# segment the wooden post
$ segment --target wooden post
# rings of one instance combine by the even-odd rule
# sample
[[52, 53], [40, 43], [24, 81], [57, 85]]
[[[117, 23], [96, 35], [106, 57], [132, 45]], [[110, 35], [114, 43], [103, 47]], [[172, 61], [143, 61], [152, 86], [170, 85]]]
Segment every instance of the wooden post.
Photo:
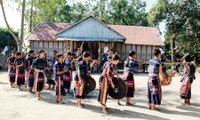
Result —
[[80, 49], [82, 55], [83, 49], [84, 40], [81, 44]]
[[98, 42], [98, 47], [99, 45], [98, 52], [98, 60], [100, 60], [100, 56], [101, 48], [101, 44], [102, 43]]
[[70, 41], [70, 51], [74, 50], [73, 49], [73, 44], [71, 39]]

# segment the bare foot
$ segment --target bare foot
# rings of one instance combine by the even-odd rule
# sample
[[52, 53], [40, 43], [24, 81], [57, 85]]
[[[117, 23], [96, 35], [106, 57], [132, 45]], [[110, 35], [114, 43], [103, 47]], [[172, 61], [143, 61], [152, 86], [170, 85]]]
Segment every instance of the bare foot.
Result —
[[133, 106], [133, 104], [129, 102], [130, 103], [126, 103], [126, 106]]
[[149, 103], [147, 107], [149, 109], [151, 109], [151, 105]]
[[109, 113], [105, 110], [102, 110], [103, 115], [104, 114], [108, 114]]
[[46, 99], [44, 97], [40, 96], [40, 99], [42, 100]]
[[82, 108], [85, 106], [81, 104], [80, 104], [78, 105], [77, 106], [77, 107]]
[[123, 105], [119, 102], [121, 101], [117, 101], [118, 106], [119, 105]]
[[65, 102], [64, 101], [60, 101], [60, 104], [65, 104]]
[[156, 110], [157, 111], [161, 109], [154, 107], [156, 106], [152, 107], [151, 105], [151, 110]]

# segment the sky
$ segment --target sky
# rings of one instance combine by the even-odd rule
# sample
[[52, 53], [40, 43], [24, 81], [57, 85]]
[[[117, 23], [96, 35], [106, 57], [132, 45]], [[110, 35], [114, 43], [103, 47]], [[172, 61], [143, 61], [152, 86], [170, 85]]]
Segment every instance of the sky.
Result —
[[[7, 20], [11, 28], [15, 29], [13, 30], [19, 30], [20, 28], [20, 26], [21, 16], [19, 11], [18, 13], [16, 9], [18, 5], [16, 4], [18, 3], [13, 2], [16, 0], [3, 0], [4, 2], [4, 6], [6, 14]], [[156, 0], [144, 0], [142, 1], [146, 1], [147, 6], [146, 8], [147, 13], [151, 7], [158, 1]], [[0, 27], [6, 27], [6, 25], [3, 18], [2, 10], [0, 8]], [[164, 32], [165, 28], [165, 23], [161, 23], [159, 27], [162, 33]], [[83, 0], [69, 0], [69, 2], [78, 1], [85, 1]], [[162, 36], [163, 38], [163, 33]]]

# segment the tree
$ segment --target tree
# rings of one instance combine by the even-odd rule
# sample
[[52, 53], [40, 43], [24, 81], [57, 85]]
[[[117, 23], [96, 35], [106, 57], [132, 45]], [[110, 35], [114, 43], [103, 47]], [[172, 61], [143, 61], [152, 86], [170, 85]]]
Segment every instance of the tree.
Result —
[[152, 8], [151, 9], [148, 16], [149, 23], [153, 26], [158, 26], [160, 22], [165, 21], [166, 23], [166, 34], [165, 38], [170, 39], [171, 45], [171, 60], [173, 61], [177, 60], [175, 58], [181, 55], [183, 55], [183, 53], [188, 53], [196, 57], [194, 58], [199, 60], [200, 56], [199, 52], [200, 40], [199, 34], [200, 28], [200, 6], [197, 0], [189, 0], [191, 1], [185, 0], [177, 0], [173, 1], [169, 0], [158, 0], [157, 4]]
[[22, 5], [22, 9], [21, 22], [20, 37], [19, 37], [16, 35], [15, 34], [9, 25], [7, 21], [6, 14], [4, 8], [3, 0], [0, 0], [0, 3], [3, 14], [4, 20], [9, 31], [17, 43], [18, 51], [22, 51], [23, 38], [24, 34], [24, 16], [25, 6], [26, 0], [23, 0]]
[[77, 2], [75, 5], [74, 3], [72, 7], [73, 11], [71, 14], [72, 18], [72, 22], [77, 22], [88, 16], [90, 12], [89, 11], [90, 8], [88, 8], [83, 4], [81, 2]]
[[[62, 16], [64, 16], [63, 12], [61, 12], [65, 6], [66, 4], [67, 6], [67, 1], [65, 0], [28, 0], [27, 3], [25, 14], [25, 20], [28, 24], [29, 22], [29, 31], [32, 31], [33, 27], [34, 29], [38, 23], [43, 22], [63, 22], [63, 18], [67, 18]], [[20, 7], [21, 5], [20, 0], [19, 2], [18, 1]], [[20, 11], [20, 9], [17, 10]], [[67, 17], [67, 14], [66, 15]]]
[[103, 0], [99, 0], [96, 5], [92, 8], [93, 12], [92, 12], [94, 16], [98, 17], [99, 19], [108, 24], [129, 25], [147, 26], [148, 26], [147, 14], [145, 11], [146, 3], [141, 1], [142, 0], [113, 0], [109, 1]]
[[[17, 48], [17, 43], [11, 34], [8, 29], [4, 28], [0, 28], [0, 48], [2, 48], [2, 49], [6, 46], [11, 46], [9, 47], [13, 50], [16, 50]], [[17, 37], [18, 33], [19, 32], [12, 31]]]

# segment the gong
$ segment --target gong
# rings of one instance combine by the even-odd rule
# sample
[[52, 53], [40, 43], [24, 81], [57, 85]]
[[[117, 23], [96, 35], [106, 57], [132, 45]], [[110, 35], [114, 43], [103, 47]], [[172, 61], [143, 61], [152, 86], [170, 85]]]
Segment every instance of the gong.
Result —
[[88, 94], [94, 90], [95, 90], [96, 86], [96, 81], [90, 76], [88, 77], [86, 77], [84, 81], [85, 83], [85, 89], [84, 90], [85, 94]]
[[115, 88], [113, 89], [110, 84], [109, 89], [108, 93], [109, 95], [110, 96], [115, 99], [121, 99], [126, 96], [127, 92], [127, 87], [125, 83], [124, 83], [122, 79], [119, 79], [115, 77], [112, 79], [114, 86], [115, 84]]

